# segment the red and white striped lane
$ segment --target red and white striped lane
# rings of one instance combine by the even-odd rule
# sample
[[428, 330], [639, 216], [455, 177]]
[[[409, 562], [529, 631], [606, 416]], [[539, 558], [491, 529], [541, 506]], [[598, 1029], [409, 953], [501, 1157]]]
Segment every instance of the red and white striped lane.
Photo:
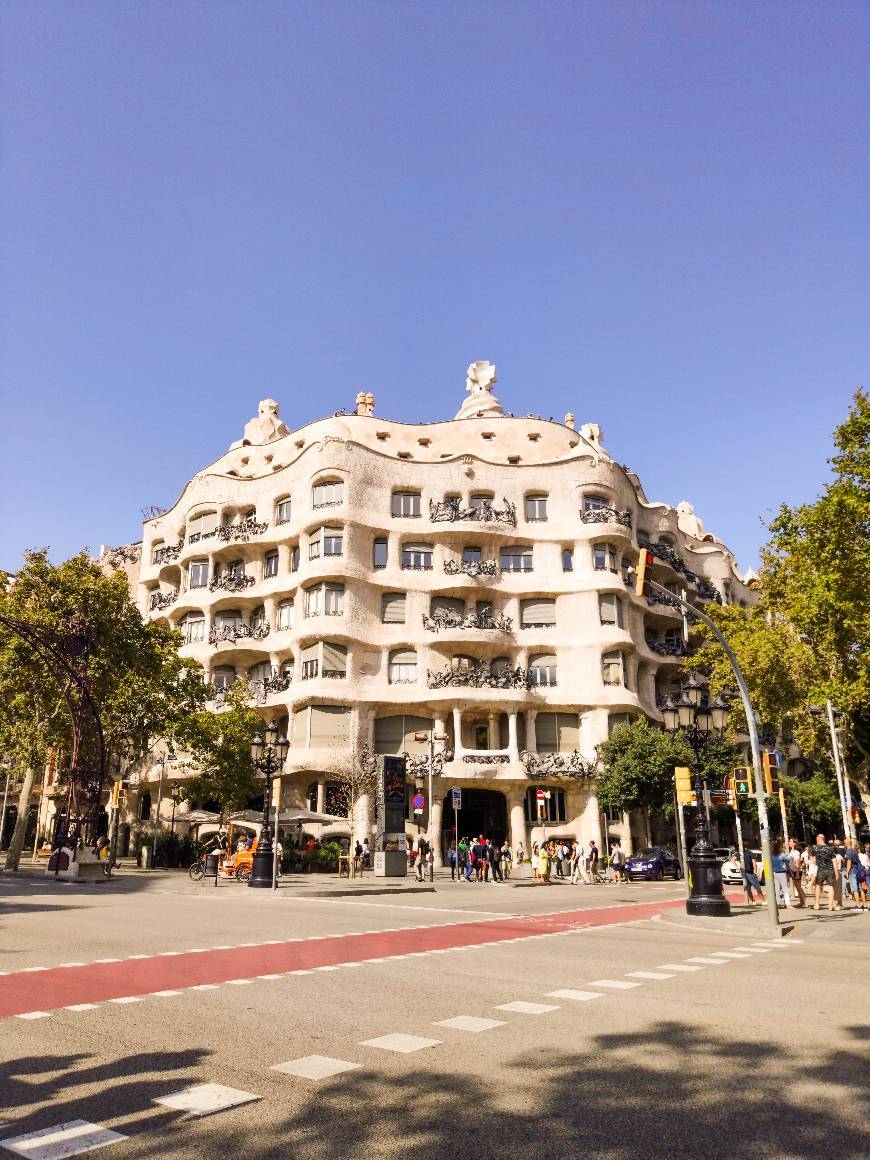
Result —
[[535, 938], [648, 919], [666, 909], [684, 904], [678, 900], [492, 919], [404, 929], [308, 938], [202, 951], [170, 952], [109, 962], [13, 972], [0, 977], [0, 1018], [53, 1010], [206, 985], [219, 985], [229, 981], [269, 974], [280, 975], [355, 962], [401, 958], [408, 955]]

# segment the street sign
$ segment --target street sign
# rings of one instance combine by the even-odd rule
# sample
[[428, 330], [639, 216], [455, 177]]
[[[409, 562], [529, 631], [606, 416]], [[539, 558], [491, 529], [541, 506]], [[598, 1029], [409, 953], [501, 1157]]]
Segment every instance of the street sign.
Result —
[[711, 805], [716, 806], [728, 805], [731, 804], [731, 796], [730, 792], [725, 792], [721, 793], [715, 792], [711, 792], [709, 796]]
[[462, 792], [461, 787], [454, 786], [452, 789], [452, 803], [454, 810], [458, 810], [462, 808]]
[[414, 814], [420, 814], [423, 812], [425, 805], [425, 796], [421, 793], [417, 793], [413, 799]]

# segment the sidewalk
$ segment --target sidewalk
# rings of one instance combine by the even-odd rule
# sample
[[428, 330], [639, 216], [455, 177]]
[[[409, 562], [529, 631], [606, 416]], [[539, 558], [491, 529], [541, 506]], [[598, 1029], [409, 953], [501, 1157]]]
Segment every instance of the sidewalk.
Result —
[[669, 926], [723, 933], [750, 940], [782, 937], [806, 940], [870, 945], [870, 913], [851, 909], [832, 912], [823, 911], [815, 912], [809, 908], [781, 909], [779, 913], [779, 931], [772, 927], [766, 909], [732, 902], [731, 916], [725, 917], [707, 917], [689, 916], [681, 909], [662, 913], [659, 920]]

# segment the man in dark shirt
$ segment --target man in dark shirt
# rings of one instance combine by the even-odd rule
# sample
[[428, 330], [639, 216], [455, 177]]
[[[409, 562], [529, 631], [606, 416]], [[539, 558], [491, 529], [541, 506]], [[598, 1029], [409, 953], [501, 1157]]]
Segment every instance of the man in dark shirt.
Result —
[[818, 834], [813, 850], [817, 868], [814, 894], [815, 900], [813, 909], [818, 912], [822, 889], [830, 889], [829, 910], [834, 911], [836, 903], [836, 883], [839, 875], [832, 847], [826, 844], [825, 834]]
[[480, 882], [485, 880], [486, 869], [487, 865], [487, 849], [485, 840], [482, 835], [471, 849], [474, 856], [474, 868], [476, 881]]
[[865, 910], [864, 896], [861, 887], [861, 864], [859, 856], [850, 838], [846, 838], [842, 852], [843, 862], [843, 879], [856, 908]]
[[501, 864], [501, 849], [499, 845], [490, 841], [488, 844], [488, 854], [491, 865], [493, 881], [502, 881]]

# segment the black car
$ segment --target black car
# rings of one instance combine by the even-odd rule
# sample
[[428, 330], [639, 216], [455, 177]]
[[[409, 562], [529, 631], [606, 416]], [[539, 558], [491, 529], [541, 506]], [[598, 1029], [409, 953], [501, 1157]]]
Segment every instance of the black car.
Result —
[[675, 855], [668, 850], [662, 847], [655, 846], [642, 849], [629, 858], [626, 865], [626, 872], [630, 880], [637, 878], [661, 881], [667, 876], [671, 876], [676, 880], [682, 877], [682, 871], [679, 861]]

